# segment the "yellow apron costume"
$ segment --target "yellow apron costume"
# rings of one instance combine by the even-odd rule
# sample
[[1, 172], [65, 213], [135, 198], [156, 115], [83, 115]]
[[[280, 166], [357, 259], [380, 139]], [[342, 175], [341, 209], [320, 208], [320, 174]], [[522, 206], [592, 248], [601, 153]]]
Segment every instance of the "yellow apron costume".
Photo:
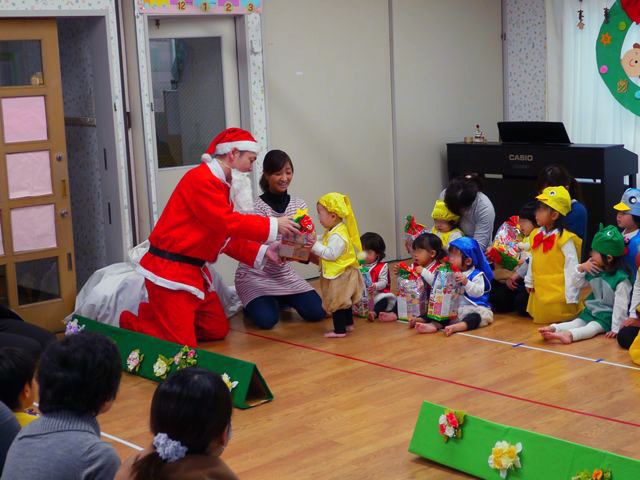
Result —
[[342, 219], [343, 221], [324, 234], [322, 241], [323, 245], [328, 245], [329, 238], [333, 235], [339, 235], [345, 242], [348, 248], [334, 261], [320, 260], [321, 275], [320, 280], [320, 287], [323, 303], [323, 307], [328, 314], [336, 311], [349, 308], [361, 298], [364, 287], [362, 277], [358, 269], [358, 261], [357, 256], [362, 249], [358, 228], [348, 196], [334, 192], [325, 195], [319, 199], [318, 203]]
[[[533, 290], [530, 294], [527, 311], [533, 318], [534, 323], [556, 323], [576, 319], [582, 308], [581, 302], [570, 304], [566, 303], [565, 278], [565, 256], [562, 251], [562, 247], [568, 242], [573, 242], [577, 253], [581, 251], [582, 242], [578, 236], [564, 229], [561, 235], [555, 234], [555, 240], [552, 247], [548, 248], [542, 244], [535, 248], [535, 239], [541, 229], [535, 229], [530, 236], [532, 240], [532, 266]], [[536, 199], [565, 216], [571, 211], [571, 199], [566, 189], [562, 186], [546, 187]]]
[[464, 233], [459, 228], [455, 228], [448, 232], [442, 232], [438, 231], [434, 226], [431, 231], [431, 233], [439, 237], [441, 240], [445, 249], [448, 248], [450, 241], [449, 239], [451, 235], [455, 233], [459, 233], [459, 236], [464, 236]]

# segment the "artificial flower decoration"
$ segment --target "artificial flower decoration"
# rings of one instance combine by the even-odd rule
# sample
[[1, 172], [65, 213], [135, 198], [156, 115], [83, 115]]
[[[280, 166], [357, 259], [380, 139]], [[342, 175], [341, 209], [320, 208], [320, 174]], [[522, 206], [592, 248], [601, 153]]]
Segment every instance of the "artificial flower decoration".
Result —
[[197, 353], [194, 349], [190, 349], [186, 344], [174, 357], [173, 362], [176, 366], [176, 370], [180, 370], [197, 364]]
[[127, 370], [131, 373], [136, 373], [139, 369], [142, 362], [144, 358], [144, 356], [139, 349], [135, 349], [131, 351], [127, 358], [126, 365], [127, 363]]
[[170, 371], [172, 363], [174, 362], [170, 359], [160, 354], [157, 359], [153, 366], [153, 372], [155, 376], [161, 379], [166, 379]]
[[505, 479], [507, 477], [509, 470], [513, 470], [517, 468], [521, 468], [521, 463], [518, 455], [522, 450], [521, 442], [513, 445], [506, 441], [498, 441], [493, 448], [491, 454], [488, 459], [488, 463], [491, 469], [499, 470], [501, 479]]
[[229, 389], [229, 391], [231, 391], [237, 386], [239, 382], [237, 381], [231, 381], [231, 380], [230, 376], [226, 373], [222, 374], [222, 379]]
[[591, 472], [588, 470], [584, 470], [578, 473], [570, 479], [572, 480], [612, 480], [613, 477], [610, 469], [605, 470], [597, 468]]
[[462, 438], [462, 430], [461, 426], [464, 422], [465, 413], [460, 411], [454, 411], [450, 409], [445, 409], [444, 413], [439, 418], [439, 432], [444, 438], [445, 444], [451, 438]]
[[85, 325], [79, 325], [77, 319], [69, 320], [66, 324], [65, 332], [65, 336], [77, 334], [81, 332], [85, 329]]
[[300, 225], [301, 233], [306, 234], [312, 234], [315, 230], [315, 226], [311, 218], [308, 214], [308, 209], [297, 209], [295, 214], [293, 220]]

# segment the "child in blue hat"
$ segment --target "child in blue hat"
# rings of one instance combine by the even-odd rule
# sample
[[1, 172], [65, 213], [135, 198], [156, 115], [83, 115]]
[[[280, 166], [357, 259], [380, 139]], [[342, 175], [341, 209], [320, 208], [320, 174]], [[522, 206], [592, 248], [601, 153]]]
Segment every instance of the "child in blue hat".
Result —
[[640, 190], [636, 188], [628, 188], [623, 194], [620, 202], [613, 207], [617, 212], [616, 221], [618, 226], [622, 231], [626, 247], [625, 262], [630, 272], [630, 278], [632, 282], [635, 280], [638, 268], [638, 262], [637, 258], [640, 250], [640, 235], [638, 235], [640, 224]]
[[[476, 329], [492, 323], [494, 318], [489, 301], [489, 295], [493, 273], [480, 246], [476, 240], [470, 237], [462, 237], [451, 242], [449, 246], [449, 259], [452, 269], [457, 270], [455, 277], [456, 281], [464, 287], [464, 293], [461, 297], [456, 322], [448, 323], [433, 321], [415, 323], [416, 330], [420, 333], [434, 333], [442, 329], [447, 336], [457, 332]], [[423, 270], [423, 278], [429, 285], [433, 284], [434, 274]]]

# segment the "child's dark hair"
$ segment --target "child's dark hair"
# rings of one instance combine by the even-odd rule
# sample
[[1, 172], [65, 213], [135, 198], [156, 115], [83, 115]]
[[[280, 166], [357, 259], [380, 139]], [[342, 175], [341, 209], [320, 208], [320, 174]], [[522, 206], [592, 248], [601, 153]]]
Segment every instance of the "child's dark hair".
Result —
[[282, 170], [287, 164], [291, 167], [291, 171], [294, 171], [293, 163], [287, 153], [281, 150], [270, 150], [265, 156], [263, 162], [263, 172], [259, 182], [259, 186], [263, 192], [268, 192], [269, 188], [268, 181], [266, 177]]
[[379, 234], [372, 232], [365, 232], [361, 237], [361, 241], [363, 250], [370, 250], [376, 253], [378, 261], [382, 260], [385, 256], [386, 247], [385, 243], [383, 239]]
[[581, 190], [577, 181], [568, 171], [564, 166], [555, 164], [546, 167], [539, 173], [537, 186], [539, 192], [550, 186], [563, 186], [567, 187], [571, 198], [580, 201], [582, 200]]
[[520, 210], [518, 214], [519, 218], [526, 219], [530, 221], [535, 225], [537, 225], [535, 217], [535, 213], [538, 206], [538, 201], [531, 201], [523, 205]]
[[[230, 392], [220, 375], [200, 368], [190, 367], [176, 372], [156, 388], [151, 404], [150, 427], [153, 434], [164, 433], [171, 439], [179, 442], [186, 448], [188, 454], [207, 454], [213, 441], [222, 437], [230, 423], [232, 411], [232, 401]], [[134, 478], [140, 480], [152, 478], [164, 478], [161, 471], [166, 463], [155, 451], [138, 459], [133, 465]]]
[[611, 273], [620, 270], [622, 270], [631, 276], [631, 272], [625, 260], [624, 255], [616, 257], [614, 256], [610, 262], [607, 255], [601, 254], [602, 259], [604, 268], [603, 267], [603, 271]]
[[15, 411], [21, 408], [19, 398], [26, 384], [31, 384], [34, 377], [36, 367], [36, 363], [33, 357], [25, 351], [17, 348], [9, 347], [0, 348], [0, 386], [0, 400], [10, 409]]
[[482, 191], [483, 185], [481, 177], [476, 174], [469, 173], [451, 180], [445, 191], [444, 201], [448, 209], [456, 215], [462, 215], [464, 210], [469, 208], [475, 202], [478, 193]]
[[121, 377], [121, 361], [118, 349], [115, 343], [105, 336], [89, 332], [84, 332], [67, 336], [62, 340], [50, 344], [42, 354], [37, 375], [40, 399], [39, 408], [43, 414], [64, 410], [83, 415], [97, 415], [105, 404], [116, 397]]
[[414, 239], [412, 246], [413, 250], [420, 249], [437, 252], [434, 260], [441, 261], [447, 256], [447, 252], [444, 250], [442, 241], [437, 235], [430, 233], [423, 233]]

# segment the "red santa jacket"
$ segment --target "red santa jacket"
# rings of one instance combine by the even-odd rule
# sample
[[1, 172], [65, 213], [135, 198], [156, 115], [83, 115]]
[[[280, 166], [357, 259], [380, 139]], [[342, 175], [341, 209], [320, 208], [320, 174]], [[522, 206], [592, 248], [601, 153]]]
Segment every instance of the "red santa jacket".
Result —
[[[278, 229], [272, 226], [273, 219], [261, 216], [240, 214], [234, 211], [229, 199], [230, 185], [223, 181], [224, 175], [218, 163], [212, 164], [203, 163], [187, 172], [177, 185], [149, 238], [151, 246], [166, 252], [214, 263], [221, 252], [253, 267], [262, 243], [274, 239]], [[176, 290], [186, 290], [203, 299], [205, 286], [202, 267], [160, 257], [148, 252], [140, 261], [139, 270], [146, 278], [159, 285]]]

